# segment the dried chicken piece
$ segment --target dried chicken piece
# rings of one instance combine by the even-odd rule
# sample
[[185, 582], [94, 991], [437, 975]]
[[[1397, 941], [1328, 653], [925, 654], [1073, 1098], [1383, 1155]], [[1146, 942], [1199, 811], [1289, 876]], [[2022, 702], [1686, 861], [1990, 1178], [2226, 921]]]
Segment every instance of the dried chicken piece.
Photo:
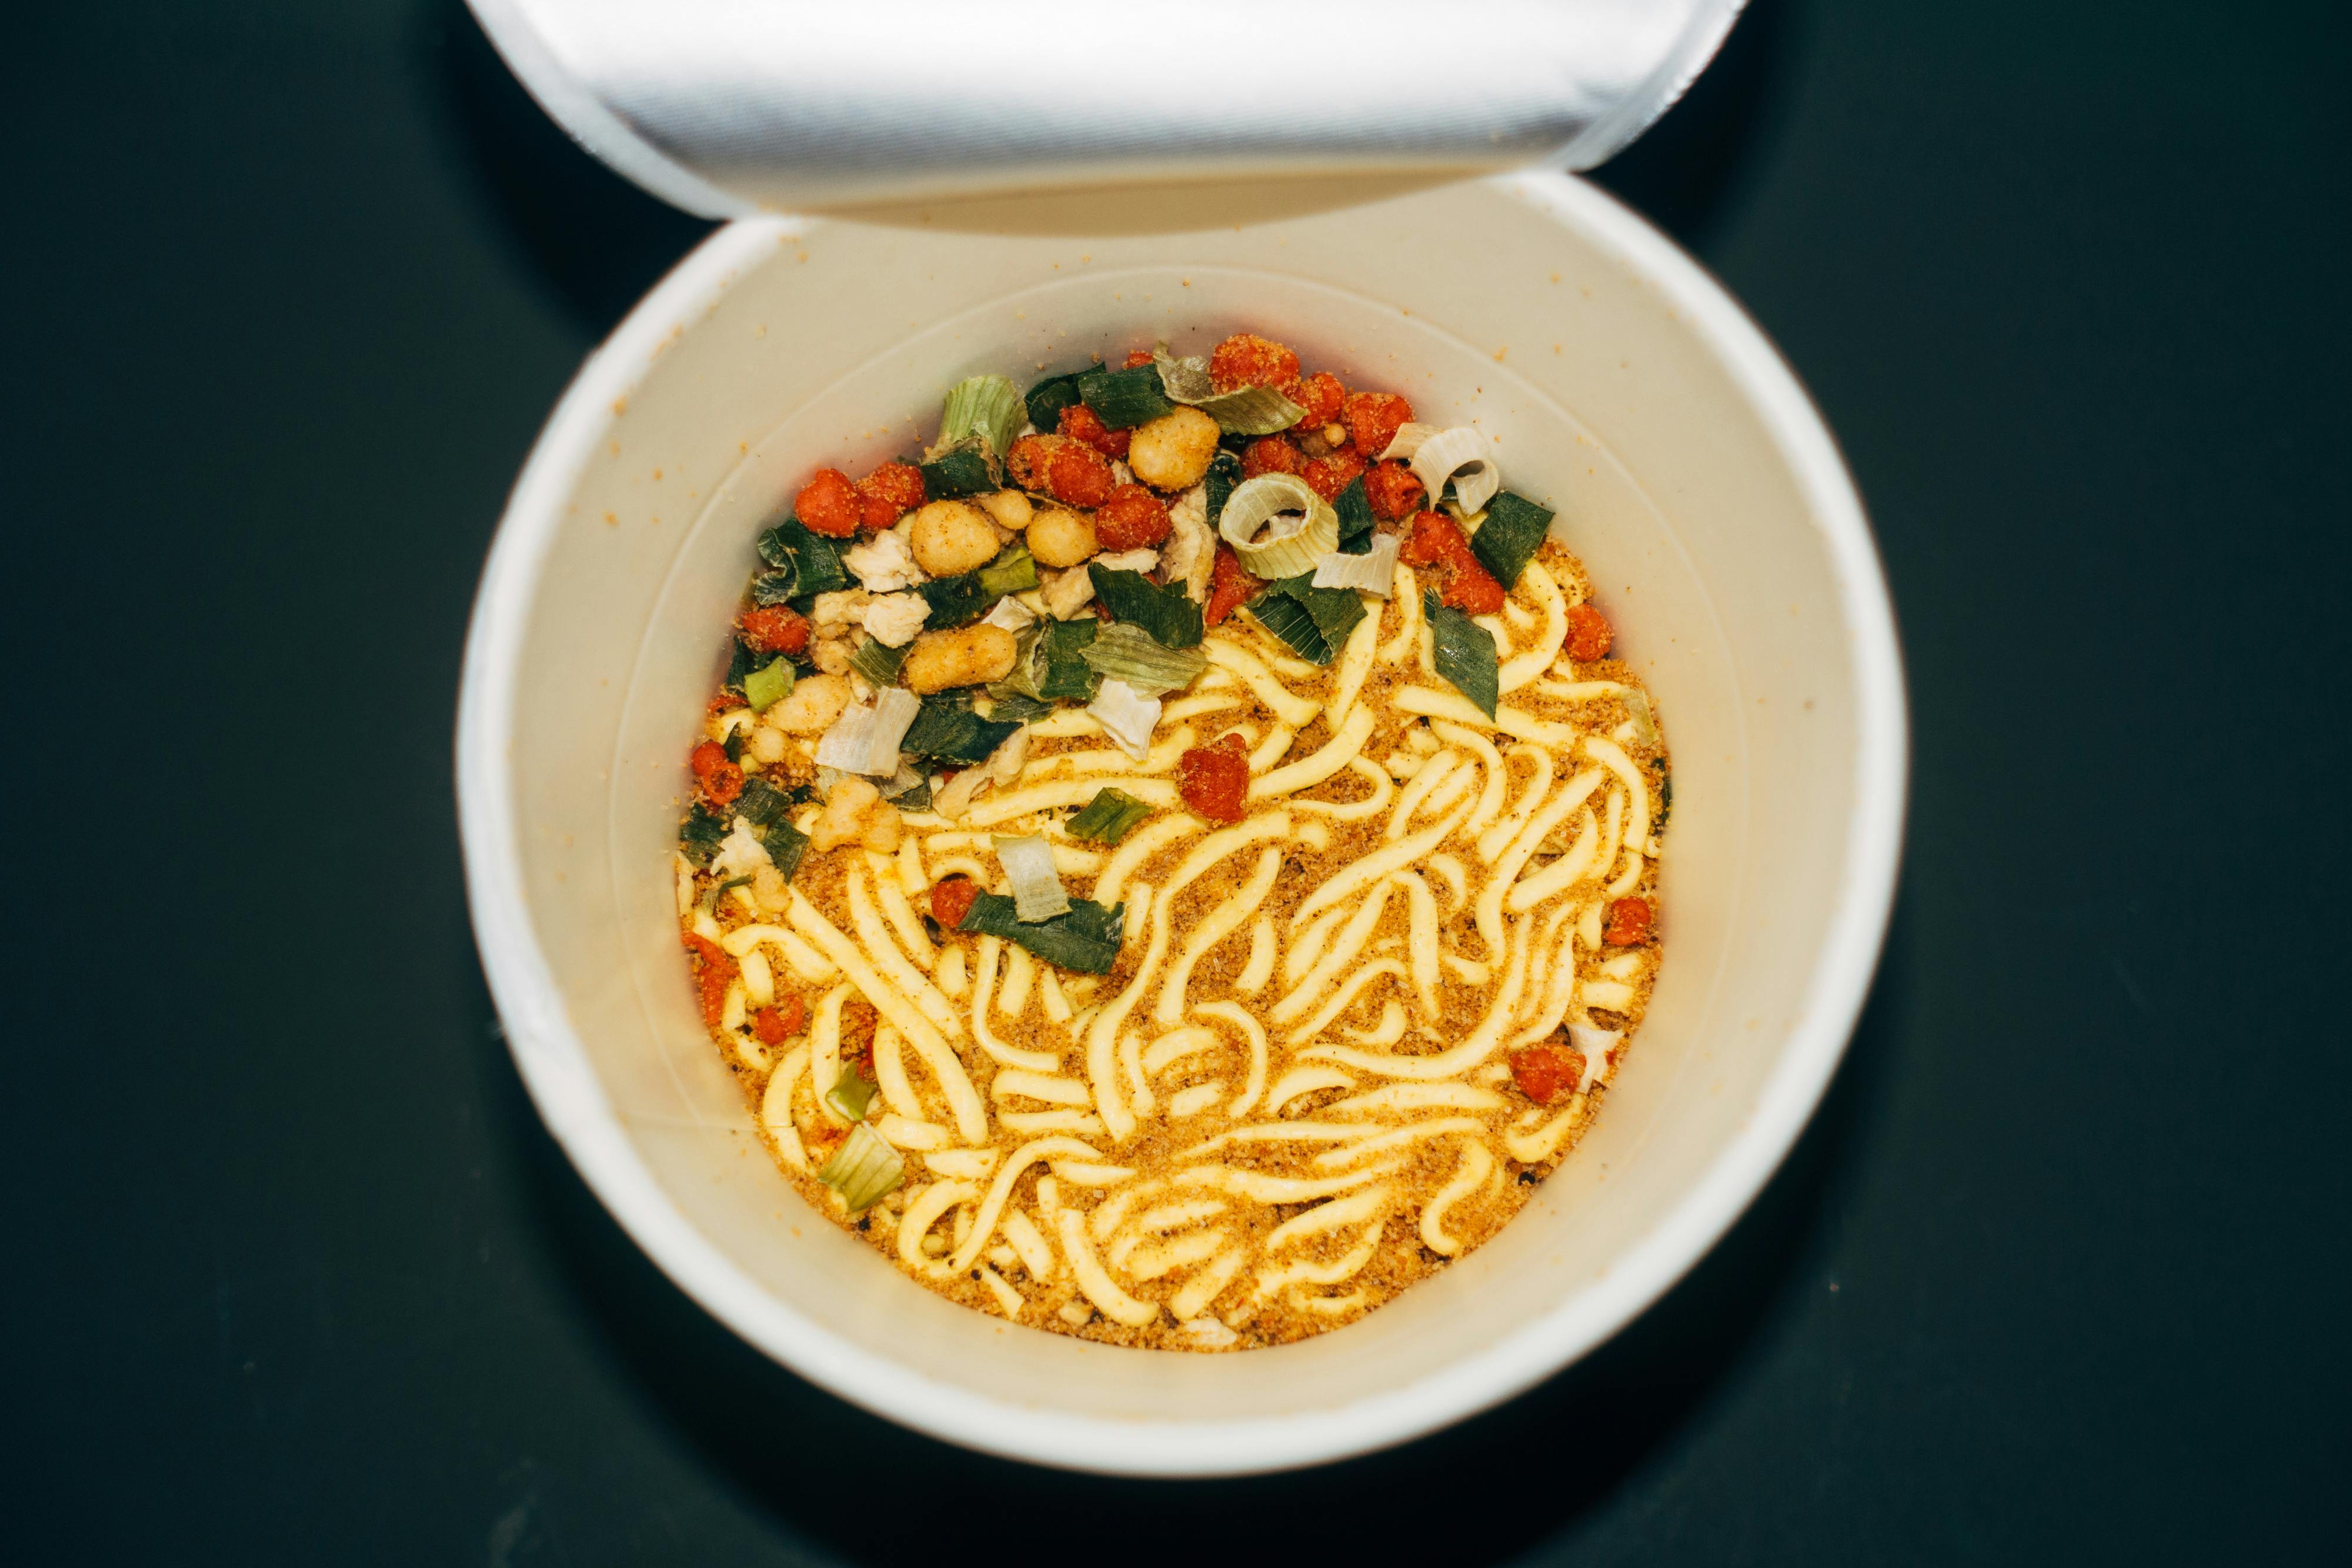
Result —
[[1132, 432], [1127, 429], [1111, 430], [1094, 410], [1083, 404], [1075, 404], [1064, 409], [1059, 416], [1058, 434], [1080, 441], [1109, 458], [1124, 458], [1128, 456]]

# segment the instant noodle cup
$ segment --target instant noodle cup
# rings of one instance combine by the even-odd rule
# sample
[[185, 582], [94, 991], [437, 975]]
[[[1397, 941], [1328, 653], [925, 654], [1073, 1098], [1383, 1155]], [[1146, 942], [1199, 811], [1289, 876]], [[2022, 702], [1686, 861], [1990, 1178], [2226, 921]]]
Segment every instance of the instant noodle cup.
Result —
[[[826, 221], [750, 218], [719, 230], [651, 295], [583, 368], [537, 443], [501, 523], [475, 611], [460, 700], [458, 788], [477, 937], [517, 1064], [549, 1127], [617, 1220], [686, 1292], [777, 1361], [853, 1402], [952, 1443], [1036, 1462], [1120, 1473], [1202, 1476], [1297, 1467], [1403, 1441], [1508, 1397], [1572, 1362], [1657, 1299], [1733, 1222], [1788, 1151], [1833, 1073], [1870, 980], [1891, 901], [1904, 804], [1906, 726], [1892, 616], [1863, 512], [1828, 432], [1758, 329], [1690, 260], [1603, 194], [1565, 176], [1528, 175], [1448, 186], [1337, 213], [1147, 235], [950, 234]], [[1551, 508], [1609, 611], [1615, 644], [1672, 722], [1673, 812], [1657, 907], [1667, 952], [1639, 1037], [1578, 1150], [1496, 1237], [1355, 1323], [1293, 1344], [1211, 1356], [1125, 1350], [1025, 1329], [948, 1302], [803, 1206], [760, 1145], [744, 1099], [713, 1049], [679, 938], [669, 851], [692, 781], [685, 766], [747, 574], [746, 543], [824, 467], [860, 475], [902, 454], [905, 422], [967, 374], [1124, 360], [1141, 327], [1193, 353], [1238, 331], [1275, 334], [1309, 365], [1408, 394], [1418, 419], [1492, 433], [1516, 489]]]

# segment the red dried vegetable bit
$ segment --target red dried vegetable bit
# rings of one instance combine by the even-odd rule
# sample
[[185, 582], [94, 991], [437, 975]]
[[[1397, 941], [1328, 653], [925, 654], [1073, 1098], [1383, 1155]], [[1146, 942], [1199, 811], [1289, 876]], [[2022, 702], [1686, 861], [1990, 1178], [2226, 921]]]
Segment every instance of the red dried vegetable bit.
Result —
[[1342, 450], [1307, 462], [1301, 475], [1309, 487], [1326, 500], [1334, 500], [1364, 469], [1364, 462], [1351, 451]]
[[1104, 550], [1113, 552], [1155, 547], [1169, 538], [1172, 525], [1166, 505], [1150, 490], [1138, 483], [1117, 486], [1095, 512], [1094, 522], [1097, 542]]
[[1450, 574], [1440, 590], [1441, 602], [1473, 616], [1498, 614], [1504, 608], [1507, 595], [1499, 583], [1475, 556], [1469, 554], [1465, 546], [1462, 557], [1452, 564]]
[[861, 497], [863, 527], [871, 531], [889, 528], [901, 515], [923, 504], [928, 496], [920, 470], [912, 465], [896, 461], [884, 464], [855, 486]]
[[1102, 503], [1116, 482], [1108, 458], [1083, 442], [1058, 434], [1050, 436], [1033, 435], [1016, 440], [1006, 460], [1007, 472], [1014, 484], [1024, 489], [1047, 493], [1066, 504], [1089, 510]]
[[1220, 542], [1216, 549], [1204, 618], [1207, 625], [1213, 626], [1223, 624], [1234, 609], [1256, 594], [1264, 584], [1241, 567], [1237, 554], [1229, 545]]
[[1182, 752], [1177, 767], [1181, 798], [1197, 814], [1212, 821], [1229, 823], [1240, 821], [1245, 813], [1244, 802], [1249, 782], [1247, 750], [1240, 736], [1228, 733], [1210, 747], [1196, 747]]
[[773, 1047], [801, 1033], [805, 1024], [805, 1009], [802, 998], [795, 994], [786, 993], [780, 997], [776, 1005], [757, 1010], [752, 1016], [753, 1032], [761, 1043]]
[[745, 706], [744, 699], [741, 695], [722, 690], [709, 700], [705, 710], [710, 714]]
[[1063, 438], [1049, 455], [1045, 469], [1045, 489], [1056, 499], [1070, 506], [1088, 510], [1100, 506], [1108, 497], [1116, 483], [1108, 458], [1083, 443]]
[[1650, 901], [1639, 896], [1615, 900], [1608, 908], [1608, 923], [1602, 936], [1603, 944], [1620, 947], [1638, 946], [1649, 940], [1654, 915]]
[[801, 1032], [806, 1025], [806, 1013], [803, 998], [799, 994], [788, 992], [782, 994], [774, 1009], [777, 1013], [788, 1037]]
[[1124, 360], [1123, 368], [1132, 369], [1152, 364], [1154, 361], [1154, 356], [1150, 350], [1139, 349], [1129, 351]]
[[959, 875], [948, 878], [934, 885], [929, 893], [929, 908], [933, 920], [944, 928], [950, 930], [959, 929], [976, 900], [980, 889], [970, 878]]
[[727, 993], [736, 973], [736, 962], [717, 943], [693, 931], [682, 932], [684, 943], [692, 955], [703, 1020], [707, 1026], [716, 1026], [721, 1022]]
[[859, 999], [845, 1003], [840, 1017], [840, 1048], [842, 1059], [861, 1077], [870, 1081], [877, 1079], [874, 1058], [874, 1042], [879, 1020], [872, 1006]]
[[1400, 549], [1399, 559], [1402, 563], [1417, 567], [1447, 563], [1455, 556], [1457, 547], [1467, 546], [1451, 520], [1442, 513], [1424, 511], [1412, 516], [1408, 538]]
[[1589, 604], [1579, 604], [1569, 610], [1569, 633], [1565, 646], [1571, 658], [1580, 662], [1591, 662], [1606, 657], [1613, 639], [1613, 631], [1605, 616]]
[[1582, 1079], [1586, 1064], [1581, 1053], [1570, 1047], [1549, 1044], [1534, 1046], [1511, 1054], [1509, 1060], [1514, 1081], [1524, 1095], [1539, 1105], [1549, 1105], [1565, 1093], [1572, 1093]]
[[1094, 411], [1083, 404], [1075, 404], [1064, 409], [1059, 417], [1058, 429], [1061, 436], [1083, 442], [1108, 458], [1122, 459], [1127, 457], [1131, 439], [1131, 430], [1110, 430]]
[[1015, 486], [1027, 490], [1043, 490], [1045, 487], [1045, 468], [1057, 437], [1033, 434], [1016, 439], [1005, 459], [1006, 473]]
[[730, 805], [740, 794], [743, 785], [742, 772], [727, 758], [724, 749], [719, 743], [706, 741], [696, 746], [690, 754], [690, 765], [705, 795], [716, 805]]
[[1212, 353], [1209, 369], [1213, 388], [1220, 393], [1250, 386], [1268, 386], [1286, 391], [1297, 378], [1300, 367], [1297, 354], [1286, 346], [1253, 334], [1237, 334], [1222, 341]]
[[1344, 399], [1344, 391], [1337, 377], [1327, 372], [1305, 378], [1287, 393], [1291, 398], [1305, 412], [1299, 428], [1318, 428], [1339, 420]]
[[1269, 473], [1297, 474], [1304, 465], [1304, 458], [1296, 447], [1280, 436], [1269, 436], [1255, 441], [1243, 452], [1243, 469], [1244, 478], [1254, 478]]
[[814, 533], [834, 538], [847, 538], [856, 533], [864, 517], [863, 500], [846, 475], [836, 468], [821, 468], [795, 497], [793, 511], [802, 524]]
[[738, 622], [746, 642], [757, 651], [771, 653], [798, 654], [806, 650], [812, 632], [808, 619], [786, 605], [758, 606], [745, 612]]
[[1375, 518], [1384, 521], [1396, 521], [1412, 515], [1423, 505], [1426, 493], [1423, 483], [1402, 460], [1391, 459], [1374, 465], [1364, 473], [1367, 497]]
[[1423, 512], [1413, 517], [1410, 539], [1400, 549], [1400, 560], [1407, 565], [1438, 568], [1443, 577], [1439, 591], [1441, 602], [1474, 615], [1498, 613], [1506, 601], [1505, 590], [1472, 552], [1467, 541], [1451, 519], [1437, 512]]
[[1340, 417], [1357, 452], [1369, 461], [1378, 459], [1393, 439], [1399, 428], [1412, 419], [1412, 406], [1401, 395], [1381, 393], [1356, 393], [1344, 398]]

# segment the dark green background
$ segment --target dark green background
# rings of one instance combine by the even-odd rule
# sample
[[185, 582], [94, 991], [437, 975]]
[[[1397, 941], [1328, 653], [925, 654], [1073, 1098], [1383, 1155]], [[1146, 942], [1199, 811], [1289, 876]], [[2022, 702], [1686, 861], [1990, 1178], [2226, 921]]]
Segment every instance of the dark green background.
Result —
[[[2347, 30], [2342, 9], [1765, 0], [1689, 102], [1604, 177], [1713, 267], [1782, 346], [1841, 437], [1876, 520], [1910, 657], [1917, 767], [1907, 863], [1885, 968], [1848, 1064], [1793, 1160], [1725, 1246], [1616, 1342], [1511, 1406], [1401, 1451], [1313, 1473], [1212, 1487], [1108, 1482], [980, 1460], [886, 1426], [778, 1372], [685, 1302], [605, 1219], [541, 1131], [496, 1037], [462, 906], [449, 775], [453, 700], [467, 602], [506, 486], [579, 358], [700, 230], [606, 175], [542, 123], [451, 0], [291, 0], [235, 7], [44, 5], [7, 27], [4, 540], [10, 1028], [5, 1129], [7, 1555], [17, 1561], [437, 1563], [1199, 1561], [1188, 1526], [1230, 1527], [1284, 1560], [1374, 1563], [2342, 1561], [2347, 1436], [2346, 689]], [[1066, 1525], [1113, 1513], [1150, 1529], [1117, 1557]], [[972, 1545], [973, 1516], [1024, 1528]]]

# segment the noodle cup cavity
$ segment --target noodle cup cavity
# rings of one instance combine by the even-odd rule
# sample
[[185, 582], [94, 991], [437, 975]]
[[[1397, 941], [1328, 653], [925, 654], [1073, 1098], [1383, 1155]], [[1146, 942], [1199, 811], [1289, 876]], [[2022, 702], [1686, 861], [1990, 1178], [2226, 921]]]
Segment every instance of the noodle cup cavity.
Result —
[[[1798, 1133], [1841, 1055], [1882, 938], [1902, 816], [1905, 717], [1891, 618], [1859, 503], [1802, 391], [1733, 303], [1642, 223], [1572, 179], [1515, 176], [1281, 223], [1071, 240], [759, 220], [722, 229], [639, 308], [566, 395], [517, 487], [478, 601], [460, 712], [461, 811], [478, 936], [515, 1058], [546, 1120], [599, 1195], [679, 1285], [767, 1352], [848, 1398], [950, 1441], [1041, 1462], [1130, 1473], [1223, 1474], [1311, 1463], [1405, 1439], [1504, 1398], [1573, 1360], [1654, 1300], [1736, 1218]], [[1117, 447], [1173, 531], [1107, 560], [1081, 504], [1000, 459], [1031, 426]], [[927, 499], [837, 539], [788, 520], [820, 469], [911, 500], [899, 465], [919, 468]], [[1213, 352], [1251, 335], [1294, 357], [1285, 386], [1220, 385]], [[1215, 530], [1249, 452], [1285, 484], [1241, 539]], [[806, 615], [806, 649], [726, 635], [771, 605]], [[1391, 477], [1376, 508], [1353, 485], [1391, 463], [1437, 487], [1404, 514]], [[1403, 230], [1478, 237], [1443, 250], [1377, 243]]]
[[[1461, 458], [1428, 473], [1436, 510], [1381, 524], [1360, 485], [1229, 484], [1190, 500], [1260, 584], [1232, 605], [1157, 552], [1174, 520], [1148, 484], [1120, 484], [1095, 515], [1111, 553], [1086, 579], [1097, 598], [1058, 612], [978, 507], [935, 500], [912, 519], [928, 622], [903, 654], [863, 633], [847, 656], [874, 703], [746, 758], [730, 716], [791, 682], [836, 679], [766, 646], [762, 599], [809, 611], [840, 571], [833, 547], [782, 521], [793, 581], [753, 580], [688, 760], [697, 784], [668, 860], [683, 949], [717, 1057], [735, 1074], [771, 1159], [813, 1205], [929, 1289], [982, 1313], [1110, 1345], [1206, 1353], [1282, 1345], [1346, 1327], [1498, 1234], [1588, 1131], [1647, 1011], [1662, 959], [1655, 923], [1671, 770], [1658, 705], [1629, 666], [1552, 510], [1500, 484], [1493, 439], [1465, 425], [1422, 444], [1469, 455], [1481, 482], [1449, 487]], [[1234, 333], [1213, 349], [1220, 420], [1190, 406], [1150, 419], [1132, 437], [1139, 476], [1181, 489], [1203, 480], [1224, 438], [1286, 440], [1306, 415], [1247, 365], [1297, 385], [1297, 355], [1263, 333]], [[819, 1016], [765, 952], [780, 902], [789, 929], [835, 959], [859, 1011]], [[1006, 416], [982, 436], [989, 458], [1020, 440], [1010, 379], [981, 374], [945, 391], [935, 451], [964, 439], [958, 411], [992, 401]], [[1180, 362], [1080, 379], [1112, 417], [1197, 393]], [[1156, 427], [1206, 426], [1184, 462], [1145, 461]], [[1067, 374], [1039, 377], [1018, 405], [1034, 421]], [[896, 565], [860, 544], [839, 557], [864, 578]], [[1048, 548], [1054, 512], [1030, 523], [1030, 551]], [[1359, 399], [1411, 413], [1397, 394], [1357, 392]]]

